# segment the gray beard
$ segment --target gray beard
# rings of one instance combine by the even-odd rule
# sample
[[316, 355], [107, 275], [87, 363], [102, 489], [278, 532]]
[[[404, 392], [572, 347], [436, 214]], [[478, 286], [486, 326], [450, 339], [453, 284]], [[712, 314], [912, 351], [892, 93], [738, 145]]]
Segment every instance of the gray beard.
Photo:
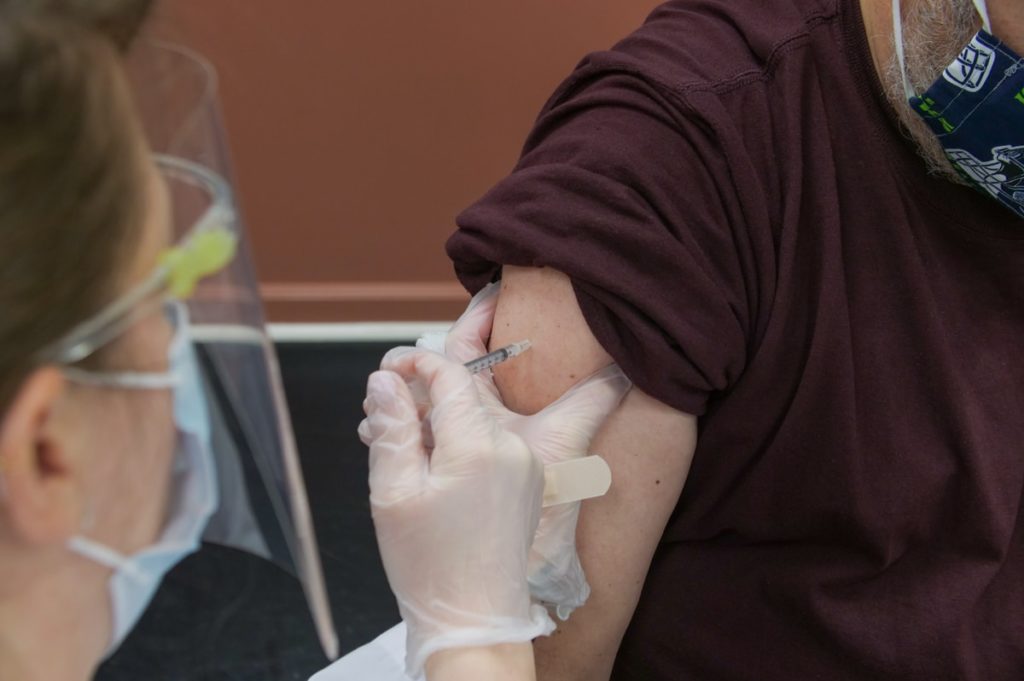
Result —
[[[903, 0], [903, 35], [907, 75], [914, 90], [920, 94], [927, 90], [941, 75], [980, 28], [980, 18], [970, 0]], [[909, 137], [916, 144], [919, 155], [925, 160], [929, 172], [959, 184], [967, 184], [947, 158], [938, 139], [924, 121], [910, 106], [905, 94], [902, 75], [894, 53], [883, 76], [883, 85], [887, 98], [896, 111]]]

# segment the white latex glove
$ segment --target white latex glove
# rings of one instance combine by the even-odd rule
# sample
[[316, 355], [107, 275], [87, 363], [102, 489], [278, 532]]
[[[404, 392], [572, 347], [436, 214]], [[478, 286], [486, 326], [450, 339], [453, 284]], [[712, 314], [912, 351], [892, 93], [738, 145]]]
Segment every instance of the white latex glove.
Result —
[[[490, 372], [482, 372], [473, 377], [489, 411], [504, 428], [519, 435], [545, 465], [587, 456], [591, 441], [599, 428], [632, 386], [615, 364], [598, 372], [572, 389], [564, 396], [537, 414], [526, 416], [514, 413], [505, 407]], [[590, 589], [576, 550], [576, 531], [580, 502], [544, 508], [529, 556], [528, 579], [532, 596], [538, 601], [554, 609], [560, 619], [566, 620], [575, 608], [582, 606], [590, 595]], [[417, 346], [442, 352], [449, 358], [463, 363], [486, 354], [500, 287], [496, 282], [480, 291], [447, 334], [433, 334], [420, 339]]]
[[[545, 609], [531, 602], [526, 580], [528, 551], [540, 515], [543, 490], [543, 466], [519, 437], [503, 429], [484, 407], [473, 379], [464, 367], [435, 353], [402, 348], [387, 355], [380, 371], [370, 376], [365, 407], [367, 418], [360, 426], [360, 435], [370, 448], [370, 503], [379, 545], [388, 580], [408, 629], [406, 663], [409, 676], [417, 676], [429, 655], [441, 649], [528, 641], [555, 629]], [[421, 417], [406, 381], [423, 384], [429, 399], [433, 447], [424, 444]]]

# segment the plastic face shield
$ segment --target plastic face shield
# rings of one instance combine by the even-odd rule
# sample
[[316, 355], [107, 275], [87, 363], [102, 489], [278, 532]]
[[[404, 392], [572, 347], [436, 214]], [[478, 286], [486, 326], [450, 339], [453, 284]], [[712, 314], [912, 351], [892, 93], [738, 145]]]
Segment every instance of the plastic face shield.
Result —
[[168, 45], [139, 45], [129, 64], [140, 111], [157, 166], [165, 178], [172, 209], [174, 247], [165, 253], [152, 276], [74, 332], [54, 350], [53, 357], [66, 364], [80, 361], [116, 337], [139, 317], [169, 297], [182, 300], [188, 307], [192, 333], [204, 381], [220, 490], [220, 504], [203, 537], [205, 541], [243, 549], [284, 567], [300, 579], [324, 651], [331, 660], [337, 657], [337, 643], [303, 479], [274, 347], [266, 332], [262, 304], [244, 230], [231, 190], [229, 164], [216, 102], [214, 72], [206, 62], [186, 50]]

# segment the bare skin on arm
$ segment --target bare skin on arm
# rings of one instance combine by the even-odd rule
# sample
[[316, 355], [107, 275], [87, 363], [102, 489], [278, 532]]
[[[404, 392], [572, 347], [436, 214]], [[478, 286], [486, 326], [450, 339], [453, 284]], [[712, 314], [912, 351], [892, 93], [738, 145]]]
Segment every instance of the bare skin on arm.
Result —
[[[634, 388], [600, 431], [591, 448], [607, 460], [612, 470], [613, 484], [607, 496], [583, 503], [577, 533], [578, 550], [592, 591], [588, 603], [581, 608], [550, 637], [538, 639], [534, 645], [539, 681], [599, 680], [608, 678], [622, 637], [634, 611], [650, 562], [687, 476], [696, 443], [697, 429], [696, 418], [668, 407]], [[534, 344], [524, 356], [496, 368], [496, 382], [508, 407], [520, 413], [534, 413], [556, 399], [572, 385], [612, 362], [590, 331], [580, 311], [569, 278], [550, 269], [505, 267], [491, 341], [492, 349], [527, 338]]]

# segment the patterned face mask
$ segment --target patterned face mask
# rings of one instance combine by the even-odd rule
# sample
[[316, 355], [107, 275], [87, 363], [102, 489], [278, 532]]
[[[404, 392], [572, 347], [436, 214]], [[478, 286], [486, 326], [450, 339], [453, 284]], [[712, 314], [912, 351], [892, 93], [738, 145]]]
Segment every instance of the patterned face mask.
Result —
[[975, 187], [1000, 202], [1019, 216], [1024, 217], [1024, 60], [992, 34], [985, 0], [973, 0], [983, 22], [983, 29], [976, 34], [934, 84], [921, 94], [916, 93], [910, 83], [905, 68], [902, 23], [899, 0], [892, 0], [896, 53], [910, 105], [925, 121], [938, 138], [947, 156], [963, 177]]

